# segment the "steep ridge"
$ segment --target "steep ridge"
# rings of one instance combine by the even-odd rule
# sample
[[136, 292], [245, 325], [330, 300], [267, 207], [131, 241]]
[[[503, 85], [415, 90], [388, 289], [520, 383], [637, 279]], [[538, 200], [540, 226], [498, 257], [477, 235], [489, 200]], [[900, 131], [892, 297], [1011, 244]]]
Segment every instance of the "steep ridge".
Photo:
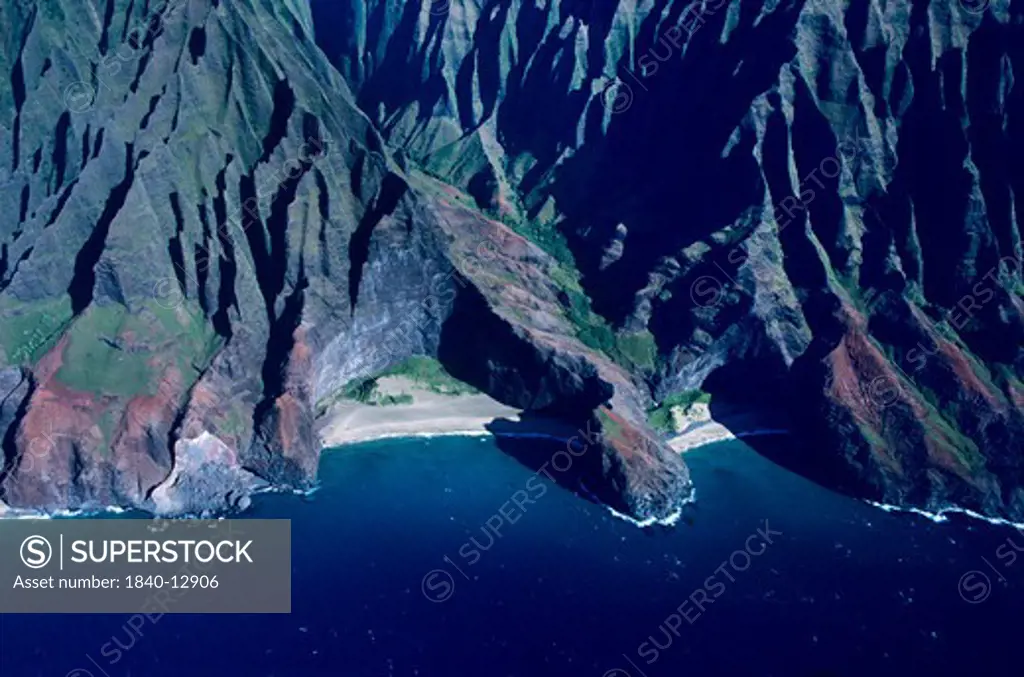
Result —
[[0, 502], [49, 510], [126, 504], [165, 513], [214, 511], [241, 505], [262, 484], [309, 488], [316, 474], [315, 403], [348, 383], [417, 354], [436, 355], [452, 373], [504, 402], [604, 433], [585, 449], [575, 477], [614, 507], [640, 518], [671, 516], [692, 493], [686, 469], [644, 419], [652, 404], [699, 387], [799, 433], [778, 460], [833, 487], [867, 498], [934, 509], [952, 505], [1024, 520], [1024, 311], [1018, 217], [1023, 0], [902, 1], [550, 0], [185, 1], [146, 4], [122, 0], [30, 4], [0, 0], [3, 63], [12, 87], [1, 91], [0, 198], [13, 218], [0, 225]]
[[[432, 183], [394, 157], [315, 42], [308, 5], [293, 0], [256, 2], [91, 0], [31, 4], [1, 1], [2, 67], [11, 73], [12, 89], [0, 91], [0, 201], [20, 218], [0, 224], [0, 436], [3, 452], [0, 501], [12, 506], [50, 510], [132, 506], [162, 513], [199, 513], [245, 506], [252, 490], [268, 484], [303, 489], [314, 483], [319, 451], [314, 430], [314, 404], [350, 382], [417, 354], [438, 355], [460, 376], [511, 404], [552, 413], [595, 432], [611, 420], [615, 430], [586, 448], [588, 480], [610, 503], [639, 518], [669, 517], [691, 494], [686, 468], [645, 423], [643, 409], [650, 402], [644, 384], [575, 337], [568, 301], [552, 281], [560, 265], [546, 253], [463, 203], [456, 191]], [[487, 342], [476, 341], [468, 327], [495, 326]], [[516, 237], [517, 247], [488, 245]], [[493, 277], [496, 265], [505, 271], [500, 285]]]
[[657, 400], [702, 386], [719, 402], [740, 403], [799, 433], [780, 461], [827, 484], [874, 500], [937, 509], [953, 504], [996, 516], [1024, 520], [1024, 316], [1021, 231], [1021, 145], [1024, 2], [1020, 0], [668, 0], [584, 2], [569, 0], [432, 0], [344, 2], [310, 0], [317, 41], [351, 87], [357, 101], [399, 159], [469, 193], [477, 205], [580, 269], [582, 287], [621, 339], [655, 341], [655, 364], [631, 368]]

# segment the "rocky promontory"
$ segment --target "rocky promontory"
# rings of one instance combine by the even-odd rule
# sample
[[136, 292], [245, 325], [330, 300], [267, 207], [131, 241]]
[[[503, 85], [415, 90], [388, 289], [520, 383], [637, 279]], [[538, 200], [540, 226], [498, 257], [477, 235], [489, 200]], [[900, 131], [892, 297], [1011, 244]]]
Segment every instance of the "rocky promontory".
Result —
[[829, 486], [875, 500], [934, 509], [950, 504], [1024, 521], [1024, 316], [1020, 193], [1024, 2], [866, 0], [577, 2], [566, 0], [287, 0], [272, 2], [86, 0], [0, 1], [1, 60], [11, 85], [0, 91], [0, 198], [9, 216], [0, 227], [0, 501], [15, 508], [88, 509], [121, 504], [169, 514], [237, 509], [261, 486], [310, 488], [316, 479], [318, 406], [356, 382], [418, 355], [436, 358], [454, 377], [508, 406], [602, 433], [577, 470], [600, 499], [639, 519], [668, 517], [692, 495], [686, 466], [654, 425], [659, 409], [701, 390], [719, 407], [753, 411], [772, 427], [794, 432], [792, 451], [778, 461]]

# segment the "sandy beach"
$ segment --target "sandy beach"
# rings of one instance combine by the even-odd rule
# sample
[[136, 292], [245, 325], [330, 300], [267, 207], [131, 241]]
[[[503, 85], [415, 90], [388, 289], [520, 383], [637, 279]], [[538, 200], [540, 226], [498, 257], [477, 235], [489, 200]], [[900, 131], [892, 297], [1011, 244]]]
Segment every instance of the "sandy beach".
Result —
[[[488, 426], [498, 418], [518, 422], [521, 411], [503, 404], [484, 394], [459, 395], [455, 396], [436, 393], [405, 377], [387, 377], [379, 380], [378, 387], [383, 394], [412, 396], [412, 403], [385, 405], [371, 405], [345, 399], [332, 405], [320, 419], [318, 430], [321, 443], [325, 448], [389, 438], [454, 435], [489, 435]], [[777, 433], [782, 431], [759, 429], [742, 415], [730, 416], [728, 421], [720, 422], [712, 419], [706, 407], [696, 408], [684, 422], [684, 430], [668, 440], [669, 446], [680, 454], [712, 443], [759, 434]], [[531, 421], [531, 431], [539, 435], [560, 438], [573, 436], [574, 431], [559, 422]]]
[[407, 394], [414, 398], [410, 404], [372, 405], [346, 400], [333, 404], [321, 418], [318, 431], [322, 446], [331, 447], [393, 437], [440, 435], [488, 435], [486, 426], [499, 417], [517, 421], [521, 411], [502, 404], [484, 394], [451, 396], [436, 393], [408, 379], [400, 377], [387, 377], [377, 381], [381, 393], [394, 395]]
[[712, 420], [705, 423], [696, 425], [672, 437], [668, 441], [669, 446], [677, 452], [683, 453], [712, 443], [735, 439], [738, 435], [720, 423]]
[[723, 414], [719, 413], [717, 418], [712, 418], [708, 405], [698, 404], [692, 407], [690, 411], [676, 419], [676, 423], [681, 432], [671, 437], [668, 441], [670, 447], [681, 454], [716, 442], [764, 435], [784, 434], [788, 432], [783, 429], [763, 427], [750, 412], [734, 411]]

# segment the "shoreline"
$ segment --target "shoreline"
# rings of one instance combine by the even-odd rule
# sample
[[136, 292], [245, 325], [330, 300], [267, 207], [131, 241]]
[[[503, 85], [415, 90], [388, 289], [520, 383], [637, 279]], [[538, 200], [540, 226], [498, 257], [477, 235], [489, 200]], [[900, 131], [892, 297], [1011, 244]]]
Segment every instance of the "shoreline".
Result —
[[487, 427], [499, 418], [518, 422], [521, 411], [502, 404], [481, 393], [452, 396], [433, 392], [405, 378], [388, 377], [377, 382], [382, 395], [409, 398], [408, 403], [392, 404], [370, 404], [344, 399], [331, 405], [316, 423], [316, 432], [322, 449], [386, 439], [448, 435], [488, 435]]
[[[667, 440], [671, 448], [682, 454], [722, 442], [757, 436], [790, 434], [784, 429], [750, 429], [732, 432], [719, 422], [712, 420], [695, 424], [689, 429]], [[450, 437], [502, 437], [564, 441], [570, 438], [563, 432], [495, 432], [481, 427], [459, 430], [386, 433], [376, 436], [369, 436], [333, 446], [338, 449], [392, 439], [426, 439]], [[972, 510], [956, 506], [947, 506], [930, 511], [915, 507], [886, 504], [863, 498], [852, 498], [887, 513], [921, 516], [936, 524], [950, 521], [947, 515], [959, 515], [995, 526], [1024, 529], [1024, 523], [1017, 523], [1007, 519], [983, 515]], [[88, 518], [99, 515], [121, 514], [135, 509], [112, 505], [88, 509], [70, 510], [66, 509], [50, 512], [12, 508], [0, 500], [0, 520]], [[655, 526], [673, 526], [681, 517], [682, 511], [678, 510], [665, 518], [640, 520], [618, 512], [608, 506], [604, 506], [614, 517], [628, 522], [640, 528]], [[273, 493], [291, 493], [297, 495], [312, 495], [319, 491], [319, 486], [303, 491], [270, 486], [254, 491], [254, 495]], [[329, 452], [333, 447], [323, 446], [320, 453]], [[695, 493], [686, 503], [696, 503]], [[223, 515], [206, 519], [226, 519]]]
[[683, 454], [719, 442], [738, 440], [752, 437], [789, 434], [788, 430], [777, 428], [745, 428], [741, 426], [734, 432], [718, 421], [710, 420], [710, 421], [696, 425], [672, 437], [668, 441], [669, 446], [678, 453]]
[[[319, 420], [317, 430], [321, 448], [326, 450], [383, 440], [405, 439], [429, 439], [439, 437], [511, 437], [547, 439], [565, 442], [578, 432], [562, 421], [537, 419], [529, 421], [529, 432], [502, 431], [504, 425], [521, 423], [522, 411], [502, 404], [482, 393], [455, 396], [441, 395], [423, 389], [408, 381], [392, 379], [391, 392], [412, 393], [412, 402], [387, 406], [345, 401], [334, 404]], [[781, 429], [757, 427], [753, 419], [743, 414], [732, 415], [721, 421], [712, 419], [706, 409], [682, 431], [662, 440], [680, 455], [712, 444], [756, 436], [789, 433]]]
[[[324, 446], [322, 450], [339, 449], [381, 441], [406, 439], [410, 440], [452, 437], [504, 437], [526, 439], [544, 439], [556, 441], [568, 441], [569, 437], [562, 434], [539, 432], [495, 432], [484, 428], [459, 430], [455, 429], [439, 431], [435, 430], [416, 432], [395, 432], [363, 437]], [[688, 431], [665, 440], [672, 449], [682, 454], [721, 442], [746, 439], [752, 437], [789, 434], [789, 431], [782, 429], [762, 429], [743, 431], [734, 433], [716, 422], [701, 426], [699, 430]]]
[[[521, 411], [502, 404], [482, 393], [452, 396], [425, 390], [404, 379], [392, 379], [389, 385], [404, 392], [416, 393], [410, 404], [374, 405], [350, 401], [334, 403], [317, 422], [317, 431], [321, 454], [357, 445], [389, 440], [455, 437], [541, 439], [564, 443], [580, 432], [572, 426], [554, 419], [531, 419], [527, 425], [522, 426]], [[756, 428], [748, 417], [738, 415], [727, 418], [729, 426], [706, 415], [692, 420], [684, 431], [661, 440], [680, 455], [718, 443], [760, 435], [787, 434], [785, 430]], [[62, 518], [125, 512], [127, 508], [110, 506], [79, 510], [62, 510], [51, 513], [13, 508], [0, 501], [0, 519]], [[641, 527], [650, 526], [623, 515], [616, 515]], [[654, 520], [659, 524], [670, 524], [680, 517], [675, 515], [665, 520]], [[255, 493], [274, 491], [271, 486]]]

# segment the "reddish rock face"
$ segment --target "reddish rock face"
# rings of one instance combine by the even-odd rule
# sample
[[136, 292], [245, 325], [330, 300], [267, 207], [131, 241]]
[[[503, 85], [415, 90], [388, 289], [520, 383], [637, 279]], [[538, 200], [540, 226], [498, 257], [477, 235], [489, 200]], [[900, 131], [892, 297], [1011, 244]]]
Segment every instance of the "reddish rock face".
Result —
[[308, 329], [301, 326], [295, 331], [294, 341], [288, 361], [285, 393], [274, 402], [278, 418], [277, 436], [282, 455], [295, 463], [308, 477], [315, 477], [319, 458], [313, 417], [310, 407], [312, 401], [313, 361], [313, 352], [307, 341]]
[[[524, 229], [579, 267], [592, 307], [620, 331], [619, 338], [649, 330], [658, 346], [655, 367], [634, 369], [659, 400], [701, 387], [721, 406], [750, 408], [815, 449], [792, 468], [808, 475], [827, 465], [853, 493], [925, 507], [954, 503], [1024, 520], [1024, 412], [1019, 404], [1024, 372], [1020, 206], [1022, 145], [1014, 132], [1022, 114], [1011, 74], [1023, 71], [1019, 8], [986, 3], [915, 3], [899, 12], [875, 3], [725, 3], [549, 3], [541, 10], [528, 1], [480, 0], [479, 11], [436, 20], [412, 37], [386, 0], [334, 4], [330, 16], [357, 31], [352, 41], [319, 40], [371, 118], [410, 164], [423, 163], [432, 177], [454, 184], [493, 217], [512, 207]], [[491, 88], [455, 87], [439, 93], [425, 116], [423, 95], [444, 73], [488, 73]], [[489, 295], [531, 313], [521, 281]], [[523, 36], [514, 54], [493, 47], [492, 34]], [[654, 58], [671, 42], [680, 48], [668, 59]], [[547, 320], [551, 306], [538, 302], [531, 311]], [[954, 64], [959, 86], [950, 87], [950, 71], [935, 64]], [[364, 16], [393, 16], [396, 20], [366, 23]], [[402, 54], [383, 63], [367, 54]]]
[[172, 461], [166, 442], [171, 423], [177, 414], [184, 391], [181, 374], [174, 366], [161, 371], [154, 363], [154, 372], [162, 375], [154, 395], [141, 394], [130, 398], [78, 391], [61, 382], [59, 375], [68, 341], [66, 336], [40, 360], [34, 373], [35, 385], [25, 405], [25, 414], [16, 433], [16, 444], [23, 451], [2, 484], [8, 501], [14, 507], [71, 508], [98, 508], [114, 505], [142, 505], [153, 488], [165, 479], [171, 471]]
[[[718, 401], [771, 415], [817, 448], [793, 467], [858, 495], [930, 508], [950, 503], [1024, 520], [1024, 332], [1019, 213], [1008, 196], [1021, 195], [1018, 103], [1011, 75], [1022, 72], [1020, 22], [1008, 11], [960, 12], [955, 3], [886, 14], [875, 4], [775, 3], [707, 14], [675, 58], [658, 64], [659, 82], [627, 100], [609, 82], [662, 42], [659, 27], [677, 25], [688, 3], [532, 3], [528, 0], [478, 0], [480, 12], [402, 14], [384, 0], [336, 1], [334, 17], [358, 35], [340, 45], [314, 29], [314, 3], [218, 3], [218, 28], [197, 53], [190, 36], [214, 5], [199, 0], [140, 42], [108, 32], [148, 11], [84, 0], [98, 22], [76, 27], [76, 50], [68, 48], [63, 1], [11, 4], [13, 98], [1, 121], [5, 219], [0, 225], [0, 500], [54, 510], [120, 504], [173, 512], [232, 509], [260, 482], [307, 489], [316, 481], [315, 401], [416, 354], [438, 357], [449, 371], [507, 404], [602, 432], [581, 465], [586, 485], [623, 512], [642, 518], [670, 516], [691, 494], [686, 468], [644, 420], [652, 403], [702, 387]], [[97, 54], [131, 54], [139, 72], [97, 73]], [[487, 73], [485, 86], [436, 87], [452, 73]], [[104, 84], [89, 96], [60, 96], [90, 71]], [[937, 62], [963, 64], [964, 87], [952, 87]], [[497, 30], [522, 49], [494, 49]], [[428, 29], [405, 32], [405, 17]], [[879, 48], [892, 57], [877, 69]]]
[[[979, 376], [984, 370], [970, 357], [936, 331], [931, 323], [918, 311], [913, 314], [931, 345], [926, 361], [908, 372], [895, 364], [866, 332], [863, 316], [847, 308], [848, 328], [836, 348], [826, 356], [825, 394], [830, 404], [826, 406], [827, 417], [851, 423], [854, 429], [842, 438], [830, 438], [845, 452], [850, 468], [869, 485], [872, 498], [894, 503], [906, 502], [910, 496], [925, 495], [927, 506], [936, 509], [948, 504], [969, 502], [971, 509], [992, 510], [1004, 502], [1000, 465], [1005, 473], [1005, 459], [1015, 457], [1018, 451], [998, 444], [995, 431], [1016, 425], [1022, 409]], [[938, 385], [956, 401], [952, 411], [940, 412], [927, 388]], [[951, 413], [957, 420], [962, 433], [946, 422]]]
[[439, 223], [452, 238], [456, 268], [473, 285], [457, 297], [450, 333], [460, 350], [447, 350], [442, 337], [441, 357], [455, 374], [507, 403], [529, 410], [553, 410], [583, 429], [597, 431], [597, 444], [588, 444], [581, 481], [599, 490], [615, 508], [640, 519], [665, 519], [673, 515], [691, 496], [692, 488], [684, 462], [646, 422], [645, 409], [651, 401], [642, 382], [608, 357], [580, 342], [567, 314], [570, 301], [554, 281], [558, 262], [504, 225], [451, 204], [443, 204], [437, 211]]

